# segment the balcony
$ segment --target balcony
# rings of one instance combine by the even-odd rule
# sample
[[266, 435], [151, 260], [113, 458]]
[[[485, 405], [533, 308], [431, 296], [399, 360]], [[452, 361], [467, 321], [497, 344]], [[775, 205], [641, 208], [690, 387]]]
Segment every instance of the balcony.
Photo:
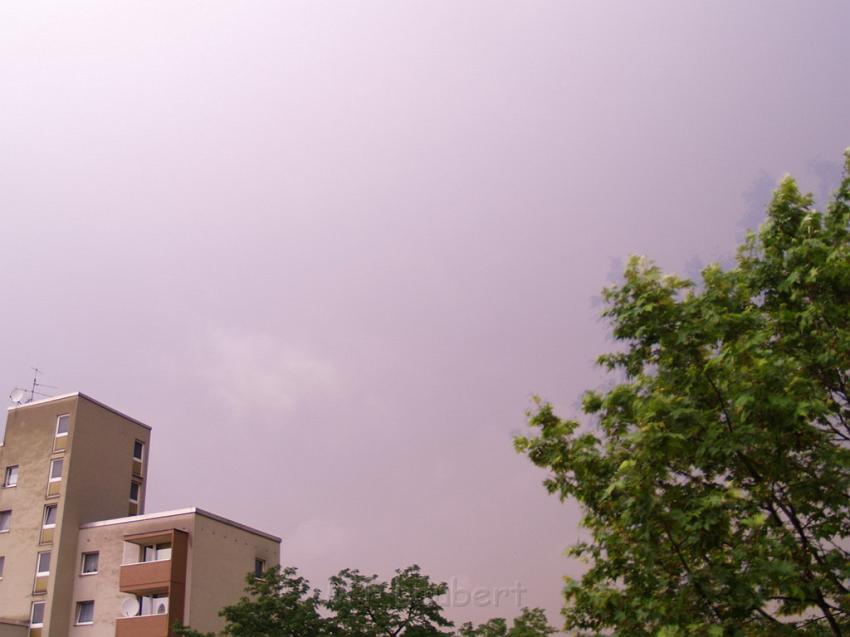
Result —
[[[124, 557], [119, 576], [119, 590], [123, 593], [135, 595], [140, 603], [135, 610], [141, 614], [116, 619], [116, 637], [170, 637], [174, 622], [183, 620], [188, 552], [188, 533], [174, 528], [160, 531], [124, 536]], [[164, 599], [165, 605], [159, 613], [154, 603]], [[131, 604], [129, 614], [133, 613]]]
[[116, 619], [116, 637], [169, 637], [170, 632], [169, 615], [165, 614], [162, 615], [150, 615]]
[[172, 559], [121, 565], [119, 581], [119, 588], [121, 592], [141, 595], [158, 592], [166, 592], [169, 588], [172, 577]]

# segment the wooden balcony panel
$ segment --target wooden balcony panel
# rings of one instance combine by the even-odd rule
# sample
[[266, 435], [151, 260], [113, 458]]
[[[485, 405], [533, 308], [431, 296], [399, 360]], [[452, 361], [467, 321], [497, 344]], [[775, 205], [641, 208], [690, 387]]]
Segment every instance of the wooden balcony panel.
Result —
[[143, 594], [157, 592], [166, 592], [170, 587], [172, 568], [172, 560], [163, 560], [159, 561], [140, 563], [121, 566], [119, 580], [119, 590], [124, 593]]
[[115, 633], [116, 637], [169, 637], [169, 614], [155, 615], [141, 616], [126, 618], [118, 618], [116, 621], [116, 629]]

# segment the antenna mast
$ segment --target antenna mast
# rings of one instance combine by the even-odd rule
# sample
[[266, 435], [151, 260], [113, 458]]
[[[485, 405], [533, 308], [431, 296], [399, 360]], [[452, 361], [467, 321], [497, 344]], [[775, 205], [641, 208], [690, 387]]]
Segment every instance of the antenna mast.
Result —
[[33, 367], [34, 374], [33, 375], [32, 386], [30, 392], [30, 398], [28, 402], [33, 402], [36, 391], [36, 387], [40, 385], [37, 381], [38, 374], [43, 372], [36, 367]]
[[[38, 368], [33, 367], [33, 377], [30, 389], [24, 389], [15, 387], [9, 397], [12, 402], [18, 405], [30, 403], [34, 401], [36, 396], [48, 398], [52, 395], [38, 391], [41, 388], [59, 389], [57, 387], [38, 382], [38, 375], [44, 372]], [[23, 399], [29, 394], [28, 400]]]

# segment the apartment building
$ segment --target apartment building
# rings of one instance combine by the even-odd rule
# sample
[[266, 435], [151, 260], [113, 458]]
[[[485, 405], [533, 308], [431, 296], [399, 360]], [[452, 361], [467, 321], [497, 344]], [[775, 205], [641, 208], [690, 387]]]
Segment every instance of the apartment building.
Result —
[[0, 637], [168, 637], [176, 621], [203, 631], [219, 632], [224, 624], [217, 611], [240, 597], [247, 572], [260, 572], [279, 563], [281, 539], [197, 508], [145, 514], [151, 427], [78, 392], [9, 408], [0, 458]]

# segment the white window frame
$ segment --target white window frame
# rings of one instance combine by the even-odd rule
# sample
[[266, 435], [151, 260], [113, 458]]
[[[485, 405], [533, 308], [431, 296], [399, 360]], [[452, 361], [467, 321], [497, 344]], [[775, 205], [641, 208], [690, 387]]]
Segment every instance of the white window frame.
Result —
[[[266, 571], [266, 566], [267, 562], [263, 559], [255, 557], [254, 571], [254, 575], [255, 579], [261, 579]], [[257, 567], [259, 566], [261, 567], [259, 573]]]
[[[49, 482], [52, 483], [59, 482], [63, 479], [64, 471], [64, 458], [60, 457], [61, 458], [54, 458], [50, 460], [49, 475]], [[58, 477], [53, 477], [53, 468], [56, 463], [62, 463], [62, 471]]]
[[[82, 553], [81, 564], [81, 569], [80, 574], [84, 576], [93, 575], [97, 574], [99, 570], [99, 551], [90, 551]], [[85, 571], [86, 563], [86, 558], [92, 555], [96, 556], [95, 570], [91, 571]]]
[[[139, 504], [141, 492], [141, 483], [137, 481], [133, 480], [131, 483], [131, 487], [130, 492], [131, 490], [129, 501], [134, 504]], [[137, 489], [137, 497], [134, 499], [132, 496], [133, 485], [136, 485]]]
[[[172, 560], [173, 546], [170, 542], [162, 542], [157, 544], [147, 545], [141, 545], [140, 555], [141, 559], [141, 563], [147, 563]], [[146, 560], [148, 549], [152, 549], [153, 559], [151, 560]], [[161, 552], [166, 550], [168, 551], [168, 557], [160, 557]]]
[[[94, 624], [94, 607], [95, 605], [94, 600], [86, 600], [84, 601], [77, 602], [76, 606], [75, 617], [75, 625], [79, 626], [90, 625]], [[83, 607], [89, 605], [90, 605], [92, 618], [90, 621], [80, 621], [80, 617]]]
[[[69, 435], [70, 423], [70, 414], [62, 414], [57, 417], [57, 423], [56, 428], [55, 437], [64, 437]], [[68, 425], [68, 429], [64, 432], [59, 432], [60, 423], [63, 418], [67, 418]]]
[[47, 522], [48, 516], [48, 510], [52, 509], [56, 511], [56, 515], [58, 518], [58, 505], [54, 504], [49, 504], [44, 506], [42, 525], [42, 529], [52, 529], [56, 527], [56, 522], [48, 524]]
[[11, 508], [6, 510], [0, 511], [0, 516], [7, 513], [8, 526], [4, 529], [0, 528], [0, 533], [7, 533], [11, 530], [12, 512]]
[[[139, 440], [135, 440], [134, 443], [133, 455], [133, 459], [140, 462], [144, 462], [145, 446], [144, 441]], [[136, 444], [141, 445], [141, 457], [137, 457], [135, 454], [135, 448]]]
[[[37, 553], [36, 577], [48, 577], [50, 574], [51, 551], [45, 551]], [[41, 570], [41, 565], [42, 557], [46, 555], [48, 563], [46, 572]]]
[[3, 578], [4, 571], [5, 567], [5, 557], [4, 555], [0, 555], [0, 580], [4, 579]]
[[[6, 467], [4, 474], [4, 479], [3, 488], [13, 488], [17, 486], [19, 478], [20, 469], [19, 465], [10, 465]], [[14, 470], [15, 479], [14, 483], [10, 483], [9, 480], [13, 470]]]
[[[40, 628], [44, 626], [44, 613], [46, 609], [46, 603], [43, 601], [36, 601], [31, 604], [30, 623], [30, 628]], [[33, 619], [35, 612], [35, 608], [40, 605], [42, 609], [42, 620], [38, 623], [34, 623]]]

